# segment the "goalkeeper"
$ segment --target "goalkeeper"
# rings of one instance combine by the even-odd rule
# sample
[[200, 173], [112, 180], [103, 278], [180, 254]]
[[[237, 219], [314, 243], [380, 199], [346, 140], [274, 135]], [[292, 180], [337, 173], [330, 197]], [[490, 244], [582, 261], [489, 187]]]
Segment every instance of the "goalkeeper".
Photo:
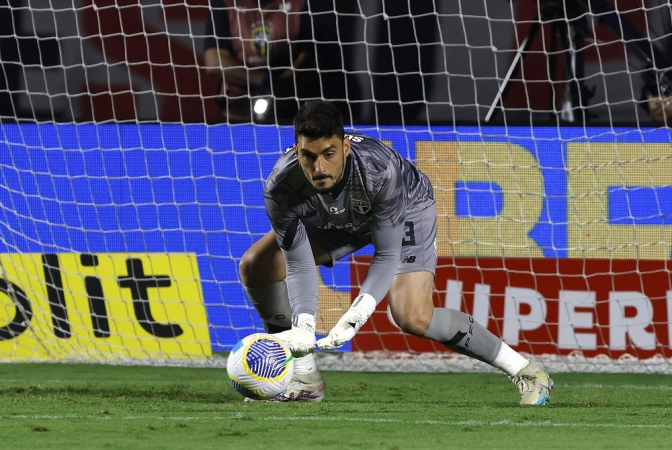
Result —
[[[317, 348], [327, 350], [339, 348], [352, 339], [387, 293], [393, 318], [403, 331], [441, 343], [453, 351], [475, 358], [501, 370], [519, 387], [521, 404], [544, 405], [549, 399], [553, 384], [549, 376], [539, 365], [524, 358], [468, 315], [453, 309], [433, 307], [432, 295], [437, 258], [435, 244], [437, 225], [434, 195], [429, 179], [411, 163], [394, 150], [377, 140], [363, 135], [345, 135], [342, 116], [330, 102], [315, 101], [303, 104], [294, 119], [295, 144], [280, 157], [266, 182], [264, 192], [265, 204], [273, 229], [248, 249], [241, 259], [240, 270], [241, 279], [268, 332], [275, 333], [286, 342], [296, 357], [294, 376], [287, 390], [273, 400], [278, 401], [321, 401], [325, 393], [325, 384], [312, 353]], [[369, 244], [373, 243], [374, 255], [358, 295], [351, 306], [326, 337], [316, 342], [315, 327], [318, 298], [318, 281], [315, 264], [331, 266], [333, 262]]]

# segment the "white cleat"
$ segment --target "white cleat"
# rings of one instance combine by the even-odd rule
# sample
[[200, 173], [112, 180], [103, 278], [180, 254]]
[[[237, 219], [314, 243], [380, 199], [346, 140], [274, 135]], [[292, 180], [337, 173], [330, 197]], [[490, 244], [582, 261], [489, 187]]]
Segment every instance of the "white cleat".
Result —
[[508, 378], [518, 387], [521, 397], [520, 405], [544, 405], [551, 400], [550, 394], [553, 388], [554, 383], [548, 374], [538, 363], [530, 362], [514, 376]]
[[[295, 372], [289, 385], [285, 391], [273, 398], [265, 401], [271, 403], [296, 401], [307, 402], [321, 402], [324, 398], [326, 387], [323, 377], [319, 369], [307, 374], [298, 374]], [[258, 400], [245, 398], [244, 402], [253, 402]]]
[[288, 388], [283, 392], [269, 401], [274, 402], [303, 401], [316, 402], [321, 402], [324, 398], [326, 387], [323, 376], [319, 370], [306, 374], [294, 374]]

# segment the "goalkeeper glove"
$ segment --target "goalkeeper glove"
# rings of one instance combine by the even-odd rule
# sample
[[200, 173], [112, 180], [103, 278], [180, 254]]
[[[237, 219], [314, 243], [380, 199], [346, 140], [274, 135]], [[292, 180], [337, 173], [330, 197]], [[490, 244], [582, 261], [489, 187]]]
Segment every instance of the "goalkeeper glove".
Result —
[[352, 339], [372, 314], [376, 306], [376, 301], [370, 294], [360, 294], [355, 300], [350, 308], [339, 320], [326, 337], [317, 341], [317, 346], [323, 350], [331, 350], [340, 347]]
[[315, 317], [309, 314], [303, 313], [293, 317], [291, 329], [274, 335], [286, 343], [294, 357], [302, 357], [314, 351], [316, 343], [315, 330]]

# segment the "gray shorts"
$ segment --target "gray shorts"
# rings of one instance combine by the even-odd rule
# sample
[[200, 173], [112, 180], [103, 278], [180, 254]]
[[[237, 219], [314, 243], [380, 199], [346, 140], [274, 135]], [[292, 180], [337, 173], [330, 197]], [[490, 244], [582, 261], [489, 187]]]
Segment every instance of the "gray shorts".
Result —
[[[426, 271], [435, 274], [437, 262], [436, 244], [437, 226], [437, 220], [435, 202], [428, 207], [421, 210], [407, 211], [405, 222], [405, 231], [402, 243], [400, 260], [395, 274]], [[369, 242], [351, 233], [340, 230], [330, 230], [326, 233], [322, 230], [305, 227], [311, 243], [316, 243], [331, 256], [331, 263], [323, 265], [331, 267], [334, 262], [366, 246]]]

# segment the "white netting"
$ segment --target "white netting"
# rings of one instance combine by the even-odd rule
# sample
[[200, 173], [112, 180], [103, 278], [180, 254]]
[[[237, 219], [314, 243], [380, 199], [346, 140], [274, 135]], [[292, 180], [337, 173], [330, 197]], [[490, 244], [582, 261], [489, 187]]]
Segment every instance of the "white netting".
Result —
[[[430, 177], [436, 190], [439, 225], [435, 304], [462, 309], [521, 352], [543, 360], [552, 370], [642, 371], [669, 372], [672, 348], [672, 287], [669, 261], [672, 248], [672, 153], [668, 126], [671, 13], [668, 1], [503, 1], [267, 1], [233, 0], [141, 1], [0, 0], [0, 360], [41, 360], [218, 364], [217, 352], [226, 352], [240, 338], [262, 327], [240, 284], [237, 269], [243, 252], [270, 227], [263, 207], [262, 184], [282, 150], [294, 140], [290, 122], [300, 99], [324, 98], [337, 102], [349, 127], [384, 140], [413, 161]], [[449, 353], [439, 345], [401, 334], [383, 304], [345, 354], [322, 356], [325, 368], [359, 370], [484, 370], [486, 366]], [[366, 269], [372, 250], [366, 249], [328, 269], [321, 269], [319, 333], [326, 332], [347, 306]]]

